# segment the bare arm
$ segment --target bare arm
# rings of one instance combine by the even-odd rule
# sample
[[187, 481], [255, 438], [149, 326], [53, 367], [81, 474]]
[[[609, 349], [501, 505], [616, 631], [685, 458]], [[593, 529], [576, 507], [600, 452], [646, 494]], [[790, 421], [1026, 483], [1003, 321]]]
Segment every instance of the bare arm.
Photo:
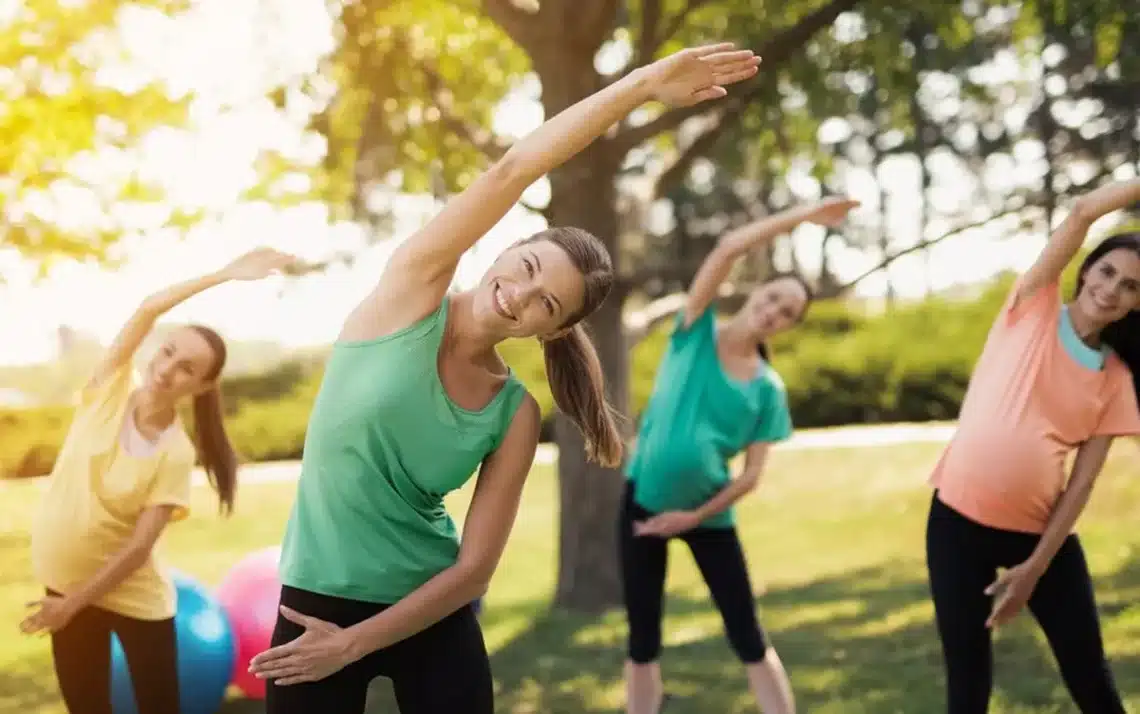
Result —
[[767, 460], [771, 444], [763, 442], [758, 442], [750, 445], [746, 451], [745, 462], [740, 474], [715, 496], [694, 511], [700, 523], [725, 511], [743, 497], [757, 488]]
[[194, 296], [210, 288], [234, 279], [249, 280], [262, 278], [277, 270], [283, 270], [296, 264], [296, 257], [267, 248], [258, 248], [240, 257], [219, 271], [178, 283], [155, 293], [144, 299], [140, 305], [119, 332], [102, 358], [87, 386], [95, 387], [130, 361], [159, 318], [170, 310]]
[[69, 607], [76, 612], [96, 602], [119, 585], [130, 575], [144, 565], [150, 556], [155, 544], [170, 520], [175, 506], [162, 505], [145, 509], [139, 519], [129, 540], [110, 560], [87, 581], [79, 585], [71, 592], [65, 593]]
[[1021, 281], [1017, 299], [1021, 300], [1029, 298], [1040, 288], [1056, 281], [1081, 248], [1093, 223], [1105, 215], [1124, 208], [1140, 200], [1140, 178], [1128, 181], [1111, 183], [1096, 189], [1075, 200], [1072, 210], [1061, 224], [1052, 234], [1047, 245]]
[[750, 52], [724, 52], [730, 45], [711, 48], [689, 49], [637, 70], [555, 115], [522, 139], [466, 189], [450, 200], [437, 216], [393, 252], [374, 291], [349, 316], [341, 336], [345, 339], [371, 339], [413, 323], [438, 307], [452, 279], [461, 256], [506, 215], [529, 185], [576, 155], [641, 104], [653, 98], [676, 103], [683, 99], [692, 103], [724, 95], [720, 84], [738, 82], [755, 74], [756, 62]]
[[1103, 469], [1113, 438], [1106, 436], [1096, 436], [1081, 445], [1074, 460], [1068, 485], [1052, 511], [1045, 530], [1029, 560], [1033, 571], [1038, 575], [1043, 574], [1065, 540], [1069, 535], [1087, 504], [1096, 481]]
[[814, 221], [826, 225], [832, 225], [842, 220], [858, 203], [847, 199], [829, 199], [822, 202], [809, 204], [784, 211], [735, 229], [723, 236], [698, 269], [688, 293], [685, 305], [684, 324], [688, 327], [703, 313], [716, 296], [719, 289], [737, 260], [754, 250], [768, 243], [806, 221]]
[[383, 612], [344, 631], [354, 659], [396, 643], [425, 629], [483, 594], [487, 588], [505, 547], [517, 514], [526, 478], [533, 463], [539, 436], [541, 415], [537, 402], [528, 394], [520, 406], [500, 447], [486, 459], [481, 469], [465, 523], [457, 562]]

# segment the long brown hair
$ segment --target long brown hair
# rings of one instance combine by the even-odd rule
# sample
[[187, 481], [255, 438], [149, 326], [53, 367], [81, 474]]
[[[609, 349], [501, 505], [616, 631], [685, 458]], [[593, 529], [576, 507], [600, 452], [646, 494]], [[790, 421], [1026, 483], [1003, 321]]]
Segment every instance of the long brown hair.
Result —
[[[1133, 387], [1140, 403], [1140, 311], [1134, 310], [1103, 328], [1101, 335], [1102, 342], [1110, 347], [1127, 367], [1132, 375]], [[1107, 237], [1089, 253], [1079, 268], [1076, 285], [1073, 295], [1074, 300], [1083, 288], [1086, 274], [1091, 267], [1107, 254], [1119, 249], [1130, 250], [1140, 256], [1140, 234], [1128, 232]]]
[[584, 297], [582, 307], [564, 322], [563, 327], [571, 328], [563, 337], [542, 341], [547, 378], [556, 405], [580, 430], [584, 438], [587, 458], [606, 467], [615, 467], [621, 463], [623, 446], [615, 412], [607, 397], [601, 363], [592, 341], [580, 322], [602, 304], [612, 288], [614, 275], [610, 256], [601, 241], [587, 231], [571, 227], [556, 227], [538, 233], [522, 242], [549, 241], [562, 249], [584, 278]]
[[[225, 430], [220, 386], [215, 386], [195, 396], [193, 402], [193, 439], [201, 462], [211, 486], [218, 496], [220, 511], [225, 515], [232, 514], [237, 486], [237, 456]], [[218, 378], [226, 362], [227, 352], [223, 338], [211, 328], [191, 324], [190, 328], [197, 332], [210, 346], [216, 357], [213, 368], [205, 377], [208, 382]]]

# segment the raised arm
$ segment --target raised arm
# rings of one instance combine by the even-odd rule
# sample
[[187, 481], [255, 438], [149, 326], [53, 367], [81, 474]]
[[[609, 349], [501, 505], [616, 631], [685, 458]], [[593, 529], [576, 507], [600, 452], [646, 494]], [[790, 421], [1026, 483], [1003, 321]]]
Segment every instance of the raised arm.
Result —
[[1057, 281], [1061, 274], [1083, 245], [1090, 227], [1101, 217], [1140, 201], [1140, 178], [1127, 181], [1116, 182], [1100, 187], [1082, 196], [1075, 201], [1072, 210], [1061, 224], [1052, 234], [1047, 245], [1021, 281], [1017, 298], [1021, 300], [1030, 297], [1041, 287]]
[[522, 139], [461, 193], [450, 199], [441, 212], [393, 252], [375, 289], [348, 318], [342, 336], [347, 339], [370, 339], [412, 323], [436, 309], [449, 286], [461, 256], [506, 215], [528, 186], [587, 147], [608, 129], [646, 101], [656, 99], [675, 105], [692, 104], [726, 95], [724, 86], [754, 76], [759, 60], [749, 50], [733, 51], [730, 43], [687, 49], [641, 68], [555, 115]]
[[160, 317], [176, 306], [201, 292], [230, 280], [251, 280], [265, 277], [276, 271], [291, 268], [297, 262], [294, 256], [268, 248], [258, 248], [238, 258], [221, 270], [170, 286], [145, 298], [116, 336], [98, 364], [87, 386], [93, 387], [101, 383], [129, 362]]
[[716, 296], [719, 289], [737, 260], [753, 250], [766, 244], [804, 222], [809, 221], [828, 226], [837, 225], [844, 220], [850, 210], [859, 205], [857, 201], [844, 198], [830, 198], [823, 201], [790, 209], [745, 225], [729, 232], [723, 236], [698, 269], [685, 302], [685, 326], [690, 325], [702, 314]]

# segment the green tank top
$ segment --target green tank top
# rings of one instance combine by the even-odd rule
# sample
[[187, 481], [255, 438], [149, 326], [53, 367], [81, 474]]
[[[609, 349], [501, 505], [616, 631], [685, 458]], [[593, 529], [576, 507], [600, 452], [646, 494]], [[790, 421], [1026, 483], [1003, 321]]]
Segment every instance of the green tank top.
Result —
[[281, 553], [280, 578], [285, 585], [327, 595], [392, 605], [455, 562], [458, 551], [458, 531], [443, 504], [443, 496], [467, 482], [487, 455], [499, 446], [526, 391], [512, 372], [495, 398], [480, 411], [461, 409], [447, 396], [438, 373], [437, 358], [446, 323], [449, 299], [445, 298], [435, 312], [396, 333], [372, 340], [335, 343], [308, 423], [297, 495], [287, 526]]

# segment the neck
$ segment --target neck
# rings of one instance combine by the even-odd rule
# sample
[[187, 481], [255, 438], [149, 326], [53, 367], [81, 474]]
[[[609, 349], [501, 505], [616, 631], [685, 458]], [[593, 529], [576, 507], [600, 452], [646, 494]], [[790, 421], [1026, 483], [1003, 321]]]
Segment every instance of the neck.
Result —
[[447, 331], [451, 340], [451, 351], [457, 355], [475, 361], [493, 351], [496, 345], [505, 339], [503, 335], [490, 329], [476, 319], [473, 307], [474, 292], [469, 290], [453, 294], [447, 297], [450, 301]]
[[1074, 301], [1067, 304], [1068, 313], [1075, 332], [1084, 343], [1092, 347], [1099, 347], [1101, 343], [1101, 333], [1105, 325], [1091, 319], [1081, 311]]
[[765, 337], [754, 334], [746, 323], [739, 316], [735, 316], [724, 324], [719, 333], [719, 341], [731, 352], [756, 353], [757, 346]]
[[137, 393], [134, 402], [134, 417], [136, 425], [141, 428], [151, 428], [155, 430], [160, 430], [164, 429], [172, 424], [176, 415], [175, 405], [152, 392], [144, 388]]

